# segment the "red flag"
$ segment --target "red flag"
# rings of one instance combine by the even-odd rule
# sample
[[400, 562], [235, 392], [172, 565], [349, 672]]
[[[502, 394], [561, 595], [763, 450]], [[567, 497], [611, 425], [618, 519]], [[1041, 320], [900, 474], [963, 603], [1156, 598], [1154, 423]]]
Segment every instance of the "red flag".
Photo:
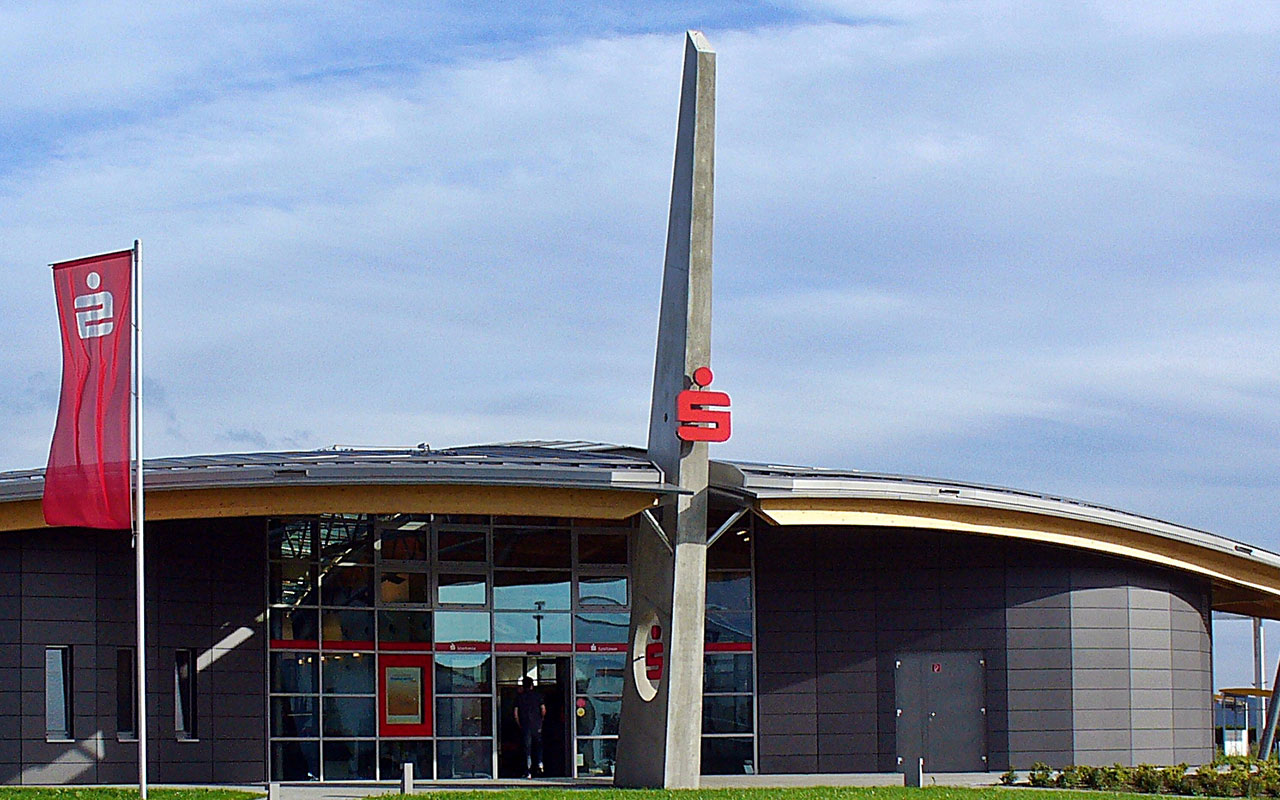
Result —
[[52, 265], [63, 352], [62, 385], [57, 419], [45, 476], [43, 503], [44, 518], [50, 526], [76, 526], [123, 530], [131, 526], [130, 487], [130, 422], [132, 249]]

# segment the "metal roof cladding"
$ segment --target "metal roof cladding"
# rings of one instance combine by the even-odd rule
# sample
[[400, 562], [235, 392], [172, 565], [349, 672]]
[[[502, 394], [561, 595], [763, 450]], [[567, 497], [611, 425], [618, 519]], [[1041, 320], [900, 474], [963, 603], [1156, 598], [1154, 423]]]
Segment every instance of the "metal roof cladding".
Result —
[[[147, 459], [147, 487], [154, 491], [274, 485], [455, 484], [603, 489], [678, 493], [640, 448], [605, 443], [563, 440], [529, 440], [434, 449], [422, 444], [411, 448], [336, 446], [316, 450], [223, 454]], [[1119, 527], [1215, 550], [1280, 569], [1280, 555], [1219, 535], [1075, 499], [981, 484], [891, 474], [714, 459], [711, 464], [712, 490], [754, 501], [787, 498], [837, 498], [929, 502], [1025, 512]], [[0, 472], [0, 502], [40, 499], [43, 489], [43, 469]]]

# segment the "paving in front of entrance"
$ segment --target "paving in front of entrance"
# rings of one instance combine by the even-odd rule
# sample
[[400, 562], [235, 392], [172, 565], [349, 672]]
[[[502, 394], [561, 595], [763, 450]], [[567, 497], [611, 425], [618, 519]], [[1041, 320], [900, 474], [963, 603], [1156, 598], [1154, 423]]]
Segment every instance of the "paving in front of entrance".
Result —
[[[903, 785], [903, 775], [899, 773], [859, 773], [855, 774], [746, 775], [738, 776], [703, 776], [701, 783], [704, 788], [777, 788], [831, 786], [847, 786], [862, 787]], [[398, 784], [280, 784], [276, 800], [350, 800], [397, 791]], [[466, 783], [446, 783], [417, 782], [415, 791], [490, 790], [521, 787], [604, 788], [612, 785], [609, 779], [541, 779], [535, 780], [470, 781]], [[978, 787], [999, 784], [1000, 773], [968, 773], [925, 774], [925, 785]], [[246, 786], [250, 790], [261, 790], [261, 786]]]

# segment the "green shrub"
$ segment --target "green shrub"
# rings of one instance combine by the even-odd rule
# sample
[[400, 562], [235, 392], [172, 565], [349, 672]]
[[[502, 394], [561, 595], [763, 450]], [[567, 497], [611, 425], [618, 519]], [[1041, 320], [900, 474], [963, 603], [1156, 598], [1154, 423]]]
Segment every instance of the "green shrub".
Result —
[[1031, 786], [1036, 787], [1044, 788], [1053, 786], [1053, 769], [1043, 762], [1038, 761], [1033, 763], [1028, 774], [1028, 779]]
[[1103, 788], [1104, 768], [1093, 766], [1078, 767], [1082, 772], [1082, 788], [1097, 789]]
[[1228, 770], [1218, 772], [1217, 790], [1215, 794], [1230, 797], [1244, 797], [1249, 787], [1249, 779], [1250, 775], [1247, 763], [1240, 760], [1234, 760]]
[[1017, 781], [1017, 774], [1014, 769], [1010, 769], [1002, 774], [1000, 780], [1001, 785], [1008, 786], [1014, 785]]
[[1160, 793], [1163, 788], [1163, 783], [1161, 770], [1153, 765], [1141, 764], [1134, 768], [1131, 774], [1131, 785], [1134, 790], [1144, 793]]
[[1275, 760], [1263, 760], [1256, 762], [1254, 776], [1255, 782], [1254, 793], [1261, 796], [1272, 797], [1280, 796], [1280, 767]]
[[1089, 767], [1072, 765], [1062, 768], [1055, 781], [1055, 785], [1059, 788], [1071, 789], [1083, 787], [1087, 785], [1087, 780], [1090, 769]]
[[1186, 795], [1195, 794], [1193, 782], [1188, 773], [1188, 765], [1184, 763], [1166, 767], [1161, 770], [1162, 793]]
[[1099, 779], [1099, 788], [1111, 790], [1129, 789], [1132, 785], [1132, 771], [1123, 765], [1116, 763], [1111, 766], [1101, 768], [1101, 775]]
[[1207, 764], [1201, 766], [1190, 776], [1189, 781], [1193, 794], [1202, 795], [1214, 795], [1218, 794], [1217, 790], [1219, 774], [1217, 764]]

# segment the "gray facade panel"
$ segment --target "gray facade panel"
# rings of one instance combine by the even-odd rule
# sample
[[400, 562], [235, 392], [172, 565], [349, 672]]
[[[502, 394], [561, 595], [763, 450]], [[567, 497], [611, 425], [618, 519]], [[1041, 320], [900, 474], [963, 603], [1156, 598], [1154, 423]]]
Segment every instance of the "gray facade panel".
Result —
[[[264, 567], [265, 528], [260, 521], [231, 519], [200, 524], [198, 535], [191, 534], [186, 523], [153, 523], [148, 540], [148, 716], [152, 729], [151, 778], [157, 782], [220, 782], [264, 779], [264, 633], [257, 618], [265, 604]], [[133, 556], [127, 535], [56, 529], [10, 534], [14, 566], [21, 565], [21, 615], [7, 638], [24, 644], [5, 649], [4, 659], [23, 665], [1, 684], [13, 690], [0, 692], [0, 707], [13, 704], [14, 733], [22, 738], [16, 759], [0, 751], [0, 783], [63, 783], [130, 782], [136, 774], [136, 744], [116, 741], [116, 650], [135, 642]], [[71, 645], [75, 743], [44, 741], [44, 650], [51, 645]], [[216, 657], [199, 672], [198, 731], [207, 740], [182, 744], [173, 739], [172, 659], [174, 646], [190, 647]], [[238, 762], [224, 767], [214, 760], [212, 738], [220, 731], [228, 732]], [[220, 651], [213, 647], [237, 628], [247, 628], [251, 635], [236, 648]], [[233, 615], [216, 616], [210, 610], [223, 606], [240, 609]], [[236, 693], [214, 696], [217, 686], [236, 689]], [[217, 582], [206, 577], [215, 572], [222, 576]]]
[[[1125, 629], [1129, 627], [1130, 621], [1130, 612], [1127, 607], [1113, 608], [1107, 608], [1096, 606], [1081, 606], [1073, 605], [1070, 616], [1073, 629], [1092, 628], [1117, 629]], [[1102, 590], [1089, 590], [1095, 592]]]

